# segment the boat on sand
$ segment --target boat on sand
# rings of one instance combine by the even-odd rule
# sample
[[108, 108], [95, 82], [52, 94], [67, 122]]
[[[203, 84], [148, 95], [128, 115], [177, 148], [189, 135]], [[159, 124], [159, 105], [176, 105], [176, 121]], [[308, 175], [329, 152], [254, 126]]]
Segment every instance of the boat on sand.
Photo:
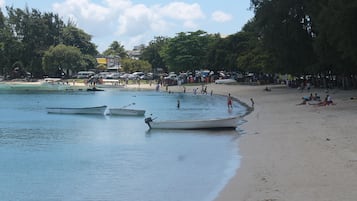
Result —
[[61, 107], [48, 107], [46, 108], [48, 113], [63, 114], [89, 114], [104, 115], [105, 112], [107, 107], [106, 105], [102, 105], [104, 106], [90, 107], [73, 108]]
[[240, 116], [234, 116], [236, 117], [218, 118], [214, 119], [192, 120], [173, 120], [161, 121], [157, 121], [151, 117], [145, 118], [145, 122], [149, 127], [151, 129], [181, 129], [185, 130], [202, 129], [234, 129], [237, 127]]

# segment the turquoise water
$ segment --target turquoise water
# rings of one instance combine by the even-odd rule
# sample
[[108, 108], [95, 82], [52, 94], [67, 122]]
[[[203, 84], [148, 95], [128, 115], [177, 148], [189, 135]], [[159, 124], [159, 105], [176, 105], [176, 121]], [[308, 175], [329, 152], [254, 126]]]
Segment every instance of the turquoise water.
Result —
[[[213, 199], [232, 175], [239, 165], [239, 157], [236, 143], [239, 137], [240, 130], [230, 131], [195, 131], [149, 130], [142, 117], [121, 117], [107, 116], [47, 114], [45, 107], [79, 107], [105, 105], [109, 107], [122, 107], [131, 103], [131, 108], [146, 109], [147, 114], [162, 119], [226, 117], [245, 113], [246, 109], [235, 102], [233, 112], [227, 111], [225, 97], [218, 96], [183, 94], [171, 94], [159, 92], [145, 91], [107, 90], [103, 92], [56, 92], [0, 91], [0, 200], [73, 201], [88, 200], [127, 201], [208, 201]], [[181, 109], [176, 108], [177, 98], [181, 103]]]

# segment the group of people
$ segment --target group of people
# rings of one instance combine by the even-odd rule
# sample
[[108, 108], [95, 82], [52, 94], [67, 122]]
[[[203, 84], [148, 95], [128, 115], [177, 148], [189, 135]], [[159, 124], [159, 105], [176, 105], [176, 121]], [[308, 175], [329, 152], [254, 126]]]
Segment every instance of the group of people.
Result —
[[326, 96], [323, 101], [322, 99], [321, 101], [320, 95], [319, 97], [316, 92], [314, 96], [311, 92], [310, 96], [307, 97], [307, 96], [302, 97], [302, 102], [296, 105], [306, 105], [308, 103], [310, 105], [314, 105], [323, 106], [330, 105], [334, 104], [330, 95], [328, 93]]

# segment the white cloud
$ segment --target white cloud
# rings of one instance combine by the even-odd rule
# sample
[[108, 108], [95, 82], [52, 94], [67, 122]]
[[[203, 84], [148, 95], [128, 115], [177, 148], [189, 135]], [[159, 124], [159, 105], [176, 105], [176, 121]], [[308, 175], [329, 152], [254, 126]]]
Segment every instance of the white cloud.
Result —
[[165, 16], [170, 17], [174, 19], [189, 21], [190, 20], [202, 19], [204, 18], [204, 14], [201, 10], [200, 5], [196, 3], [194, 4], [189, 4], [181, 2], [174, 2], [160, 8], [158, 9], [160, 10], [162, 15]]
[[108, 8], [95, 4], [92, 3], [88, 0], [67, 0], [63, 3], [55, 3], [53, 6], [54, 11], [64, 16], [73, 15], [71, 16], [76, 16], [77, 20], [78, 19], [100, 21], [104, 21], [109, 14], [110, 13]]
[[138, 42], [139, 44], [148, 42], [155, 36], [171, 35], [174, 30], [181, 30], [192, 29], [198, 27], [198, 21], [205, 18], [205, 16], [202, 11], [200, 5], [196, 3], [192, 4], [181, 2], [174, 2], [163, 5], [155, 5], [149, 6], [142, 4], [135, 4], [130, 0], [104, 0], [100, 3], [95, 3], [91, 0], [65, 0], [64, 2], [52, 4], [54, 12], [58, 13], [66, 19], [70, 17], [71, 20], [75, 20], [79, 27], [94, 36], [93, 39], [106, 38], [111, 34], [114, 40], [123, 41], [123, 44]]
[[232, 15], [225, 13], [221, 11], [215, 11], [212, 15], [212, 19], [217, 22], [226, 22], [232, 20], [233, 16], [232, 18]]
[[132, 4], [131, 0], [105, 0], [106, 4], [107, 2], [108, 7], [115, 10], [120, 9], [118, 10], [123, 10], [127, 8], [129, 8], [133, 5]]
[[151, 10], [147, 7], [145, 5], [139, 4], [125, 10], [124, 13], [119, 16], [119, 26], [118, 30], [119, 35], [123, 35], [128, 34], [135, 36], [139, 35], [150, 29], [152, 14]]
[[5, 0], [0, 0], [0, 7], [3, 7], [5, 4]]

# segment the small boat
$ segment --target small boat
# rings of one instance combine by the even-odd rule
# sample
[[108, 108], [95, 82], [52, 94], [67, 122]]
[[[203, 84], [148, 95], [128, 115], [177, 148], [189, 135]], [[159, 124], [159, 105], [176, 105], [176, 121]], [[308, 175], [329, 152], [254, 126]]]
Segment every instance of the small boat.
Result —
[[99, 89], [95, 87], [91, 88], [88, 88], [87, 91], [105, 91], [103, 89]]
[[132, 105], [135, 105], [135, 103], [131, 103], [131, 104], [124, 106], [120, 108], [110, 108], [109, 110], [109, 114], [114, 115], [131, 116], [144, 116], [145, 112], [145, 110], [137, 109], [128, 109], [126, 108]]
[[184, 129], [188, 130], [197, 129], [235, 129], [238, 124], [238, 120], [241, 118], [238, 116], [234, 117], [222, 118], [213, 119], [199, 120], [174, 120], [160, 121], [156, 121], [150, 117], [146, 118], [145, 117], [145, 122], [149, 127], [151, 129]]
[[132, 116], [144, 116], [145, 112], [145, 110], [134, 109], [118, 108], [110, 108], [109, 111], [111, 115], [115, 115]]
[[46, 108], [48, 113], [65, 114], [93, 114], [104, 115], [105, 112], [107, 107], [105, 104], [104, 106], [92, 107], [73, 108], [55, 107], [50, 107]]

